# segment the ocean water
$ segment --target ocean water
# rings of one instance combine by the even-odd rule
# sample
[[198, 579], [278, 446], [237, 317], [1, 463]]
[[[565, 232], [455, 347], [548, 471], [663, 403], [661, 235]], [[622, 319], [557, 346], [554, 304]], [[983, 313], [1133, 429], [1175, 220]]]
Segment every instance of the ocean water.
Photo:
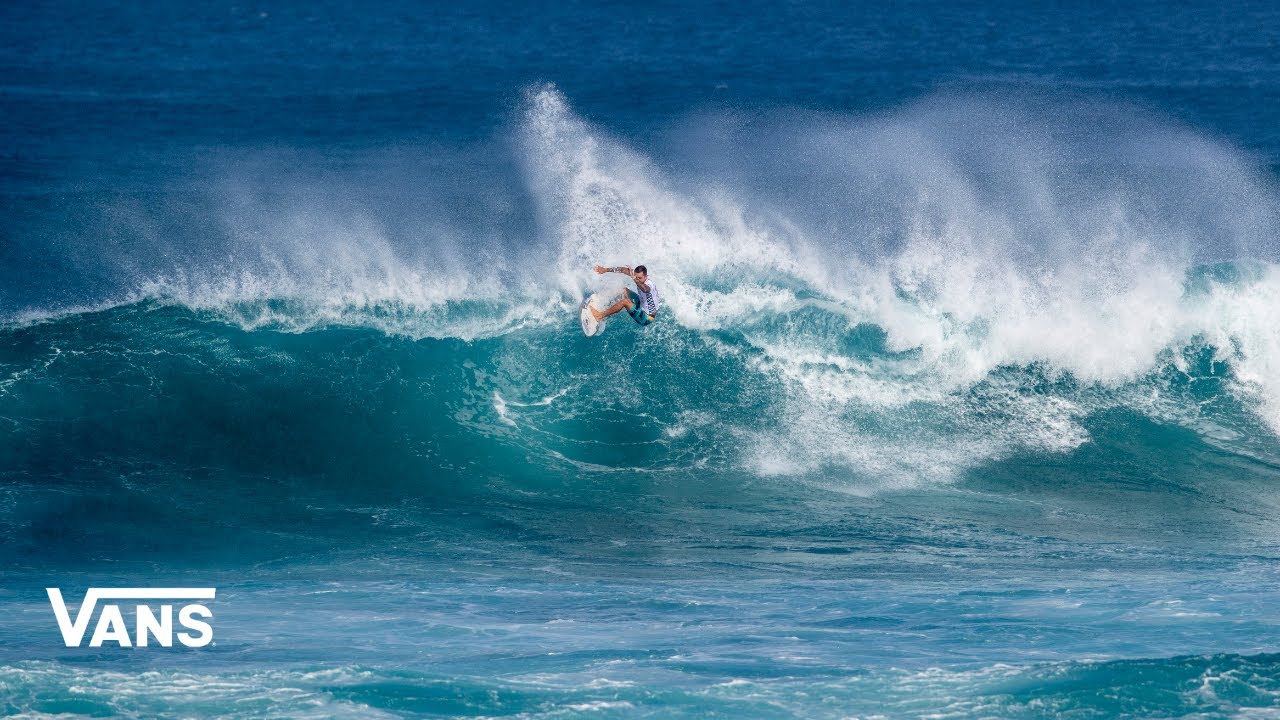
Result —
[[[30, 717], [419, 718], [1280, 718], [1280, 11], [1272, 4], [1133, 4], [1120, 8], [1017, 3], [791, 4], [420, 4], [84, 2], [0, 7], [0, 702], [0, 715]], [[44, 588], [78, 599], [88, 587], [216, 587], [210, 646], [65, 648]], [[647, 264], [665, 300], [659, 323], [642, 330], [619, 315], [599, 338], [582, 337], [575, 313], [582, 296], [622, 281], [590, 272], [593, 264]]]

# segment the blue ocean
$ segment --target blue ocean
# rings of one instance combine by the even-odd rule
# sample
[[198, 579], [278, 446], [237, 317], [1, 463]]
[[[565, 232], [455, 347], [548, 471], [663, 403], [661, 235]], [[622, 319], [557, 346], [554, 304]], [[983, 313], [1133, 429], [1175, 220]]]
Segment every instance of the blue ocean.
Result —
[[[359, 4], [262, 0], [196, 2], [5, 3], [0, 22], [0, 716], [35, 718], [1280, 718], [1280, 7], [1272, 3], [756, 2]], [[202, 647], [66, 646], [45, 588], [60, 588], [73, 612], [89, 588], [212, 587], [212, 642]], [[597, 338], [579, 329], [581, 299], [630, 283], [592, 266], [646, 265], [663, 301], [653, 326], [614, 315]]]

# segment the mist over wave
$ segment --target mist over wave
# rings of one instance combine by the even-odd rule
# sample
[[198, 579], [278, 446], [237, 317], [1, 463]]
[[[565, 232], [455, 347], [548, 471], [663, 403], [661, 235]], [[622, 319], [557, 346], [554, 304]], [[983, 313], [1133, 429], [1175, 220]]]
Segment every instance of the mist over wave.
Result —
[[[112, 302], [177, 304], [253, 331], [316, 331], [335, 326], [367, 327], [412, 339], [524, 338], [515, 387], [541, 387], [564, 418], [594, 416], [579, 386], [588, 376], [620, 395], [635, 391], [634, 374], [608, 372], [619, 356], [642, 358], [645, 376], [683, 376], [705, 368], [706, 395], [650, 399], [665, 404], [661, 432], [673, 437], [715, 426], [727, 464], [759, 475], [810, 476], [854, 493], [954, 478], [959, 471], [1021, 452], [1067, 453], [1092, 439], [1083, 420], [1116, 407], [1195, 430], [1209, 441], [1268, 454], [1280, 424], [1280, 334], [1272, 319], [1280, 297], [1275, 187], [1243, 155], [1221, 142], [1131, 108], [1090, 101], [990, 96], [939, 96], [898, 110], [856, 117], [795, 112], [758, 116], [721, 112], [696, 113], [642, 150], [579, 117], [553, 85], [528, 89], [509, 133], [474, 148], [392, 148], [332, 163], [302, 154], [224, 158], [208, 171], [197, 206], [110, 209], [108, 231], [135, 238], [131, 253], [98, 259], [120, 282]], [[573, 312], [582, 294], [621, 282], [589, 271], [596, 264], [647, 264], [662, 285], [664, 322], [641, 334], [619, 321], [569, 368], [552, 361], [574, 339]], [[513, 402], [539, 400], [493, 389], [501, 424], [519, 425]], [[755, 405], [743, 409], [713, 390], [727, 382], [751, 392]]]

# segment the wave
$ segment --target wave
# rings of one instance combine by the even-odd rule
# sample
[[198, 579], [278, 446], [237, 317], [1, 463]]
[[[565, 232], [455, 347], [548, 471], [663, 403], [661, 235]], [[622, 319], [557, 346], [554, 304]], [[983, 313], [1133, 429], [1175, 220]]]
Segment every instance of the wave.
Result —
[[[285, 386], [301, 394], [307, 381], [331, 388], [418, 387], [405, 365], [425, 355], [463, 375], [432, 380], [475, 406], [464, 426], [485, 436], [506, 437], [544, 462], [581, 470], [713, 466], [764, 477], [798, 477], [857, 494], [950, 481], [982, 465], [1028, 453], [1067, 454], [1094, 440], [1088, 419], [1116, 410], [1194, 430], [1206, 442], [1254, 457], [1273, 459], [1280, 426], [1280, 333], [1272, 318], [1280, 300], [1275, 187], [1245, 156], [1222, 143], [1137, 110], [1078, 99], [940, 97], [870, 118], [805, 114], [693, 116], [644, 153], [577, 116], [554, 86], [530, 88], [511, 134], [478, 149], [377, 152], [349, 175], [305, 177], [306, 158], [225, 159], [199, 228], [163, 241], [184, 252], [100, 259], [124, 279], [114, 309], [77, 315], [11, 315], [0, 401], [10, 408], [67, 379], [48, 370], [105, 346], [86, 339], [95, 332], [130, 338], [110, 346], [129, 357], [118, 377], [164, 374], [137, 346], [200, 363], [224, 385], [248, 371], [260, 393], [272, 394], [267, 377], [310, 368]], [[589, 271], [596, 264], [646, 263], [663, 286], [663, 322], [642, 333], [619, 322], [594, 344], [572, 332], [572, 313], [583, 293], [619, 282]], [[389, 343], [362, 360], [386, 375], [367, 377], [297, 356], [288, 346], [329, 353], [346, 328], [372, 328]], [[111, 231], [145, 239], [182, 222], [166, 207], [113, 209]], [[323, 335], [315, 344], [262, 333]], [[606, 441], [587, 440], [597, 427], [616, 428]], [[28, 430], [49, 411], [30, 406]], [[216, 329], [224, 321], [249, 335]]]

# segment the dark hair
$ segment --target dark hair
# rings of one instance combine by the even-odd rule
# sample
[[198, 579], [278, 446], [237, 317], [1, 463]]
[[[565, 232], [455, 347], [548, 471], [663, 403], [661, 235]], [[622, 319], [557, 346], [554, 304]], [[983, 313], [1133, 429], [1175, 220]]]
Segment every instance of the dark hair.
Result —
[[647, 276], [647, 268], [643, 265], [637, 265], [633, 270], [633, 272], [645, 273]]

